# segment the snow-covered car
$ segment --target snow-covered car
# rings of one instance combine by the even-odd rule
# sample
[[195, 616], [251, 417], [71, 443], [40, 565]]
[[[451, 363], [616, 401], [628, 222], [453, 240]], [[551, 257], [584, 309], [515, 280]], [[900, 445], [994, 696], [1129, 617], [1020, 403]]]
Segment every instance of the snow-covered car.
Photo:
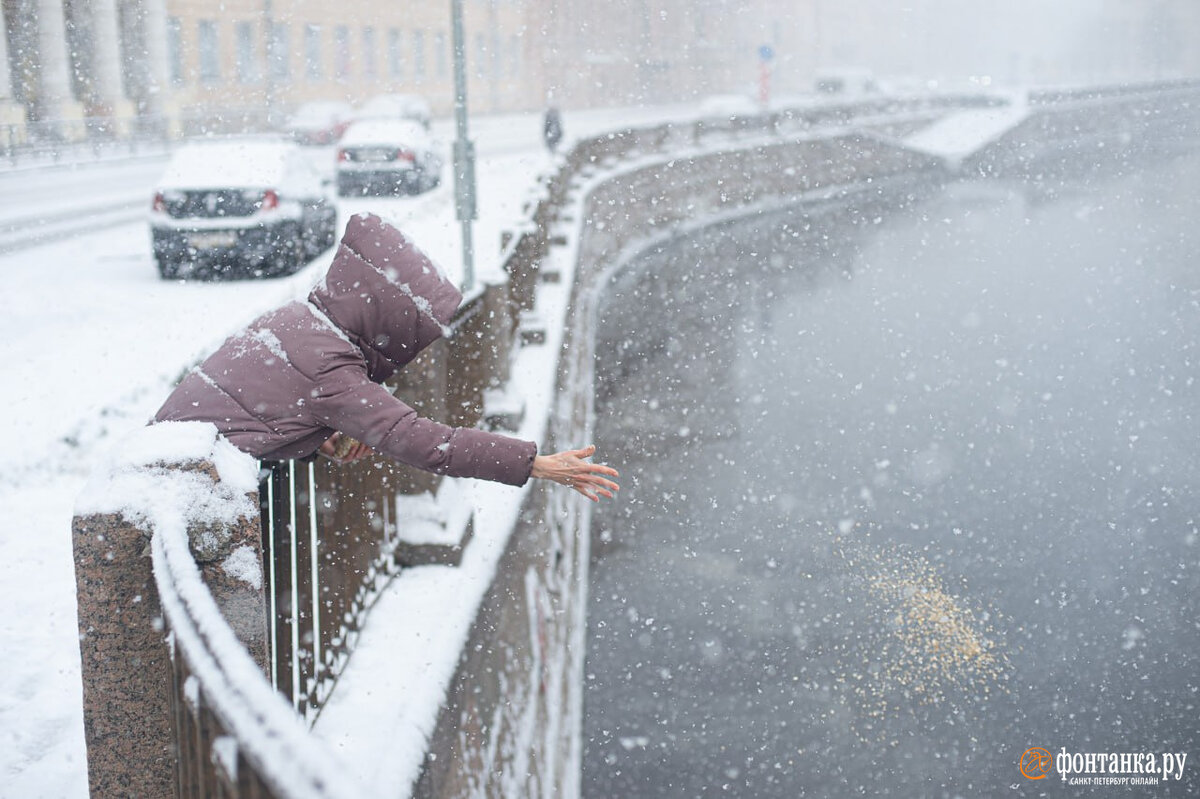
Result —
[[349, 103], [337, 101], [315, 101], [300, 105], [287, 120], [285, 124], [285, 131], [303, 146], [327, 146], [337, 143], [355, 114]]
[[189, 276], [268, 276], [290, 274], [335, 243], [337, 232], [337, 208], [325, 185], [298, 144], [283, 139], [233, 138], [191, 141], [182, 145], [172, 156], [156, 188], [150, 218], [153, 250], [160, 275], [166, 279]]
[[423, 96], [411, 94], [383, 94], [374, 96], [365, 101], [354, 114], [354, 121], [381, 120], [410, 120], [418, 123], [428, 130], [431, 122], [432, 112], [430, 104]]
[[336, 177], [339, 196], [376, 194], [419, 193], [435, 188], [440, 182], [443, 159], [438, 146], [420, 123], [409, 120], [368, 120], [354, 123], [348, 128], [339, 145], [336, 164]]

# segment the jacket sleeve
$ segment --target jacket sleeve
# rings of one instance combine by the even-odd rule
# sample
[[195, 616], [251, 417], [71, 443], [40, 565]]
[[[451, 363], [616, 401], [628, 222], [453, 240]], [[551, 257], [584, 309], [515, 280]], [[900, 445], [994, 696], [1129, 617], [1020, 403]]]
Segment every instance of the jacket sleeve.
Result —
[[319, 382], [320, 388], [313, 399], [312, 412], [321, 423], [363, 442], [379, 453], [416, 468], [453, 477], [470, 477], [519, 486], [528, 480], [537, 451], [536, 443], [471, 428], [455, 428], [418, 416], [415, 410], [394, 396], [384, 387], [370, 380], [362, 366], [344, 365], [329, 370]]

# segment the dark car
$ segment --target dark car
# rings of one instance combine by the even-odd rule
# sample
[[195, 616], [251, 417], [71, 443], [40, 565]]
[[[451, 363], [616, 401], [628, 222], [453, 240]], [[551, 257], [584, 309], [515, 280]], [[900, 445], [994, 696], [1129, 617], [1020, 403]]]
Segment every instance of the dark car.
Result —
[[421, 193], [439, 185], [443, 158], [427, 130], [420, 123], [409, 120], [366, 120], [352, 123], [339, 144], [336, 168], [338, 192], [341, 196], [374, 194]]
[[337, 209], [320, 177], [298, 145], [287, 140], [223, 139], [188, 142], [175, 151], [156, 190], [150, 220], [154, 256], [162, 278], [239, 276], [256, 277], [290, 274], [335, 243], [337, 232]]

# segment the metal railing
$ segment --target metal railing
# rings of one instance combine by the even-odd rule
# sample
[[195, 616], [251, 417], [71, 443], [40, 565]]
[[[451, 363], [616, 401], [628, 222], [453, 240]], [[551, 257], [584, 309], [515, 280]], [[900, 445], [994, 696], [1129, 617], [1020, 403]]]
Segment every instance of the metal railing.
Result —
[[185, 531], [179, 529], [157, 529], [151, 541], [154, 577], [172, 650], [170, 704], [173, 719], [176, 767], [176, 796], [189, 799], [289, 797], [293, 799], [331, 799], [363, 796], [353, 775], [346, 774], [277, 692], [259, 677], [259, 668], [228, 625], [220, 623], [221, 613], [193, 558]]
[[396, 538], [395, 509], [388, 495], [400, 488], [384, 476], [371, 486], [367, 470], [358, 467], [359, 484], [352, 495], [361, 510], [343, 507], [334, 494], [351, 478], [348, 474], [332, 475], [324, 462], [263, 462], [260, 495], [269, 639], [269, 678], [272, 686], [288, 699], [294, 709], [311, 727], [345, 665], [369, 609], [384, 586], [399, 570], [392, 556]]
[[275, 129], [264, 108], [253, 106], [236, 106], [210, 109], [190, 109], [177, 114], [142, 114], [127, 116], [96, 116], [16, 122], [0, 125], [0, 162], [13, 166], [38, 166], [109, 157], [134, 156], [162, 152], [176, 139], [208, 135], [266, 133]]
[[49, 120], [0, 125], [0, 158], [10, 165], [40, 166], [89, 159], [140, 155], [164, 151], [169, 144], [168, 120], [161, 116], [144, 115], [129, 117], [88, 117], [76, 119]]

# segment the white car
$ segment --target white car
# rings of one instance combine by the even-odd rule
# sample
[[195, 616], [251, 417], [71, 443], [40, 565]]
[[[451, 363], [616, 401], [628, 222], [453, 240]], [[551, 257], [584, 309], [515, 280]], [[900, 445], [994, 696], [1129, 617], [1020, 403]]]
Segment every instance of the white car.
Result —
[[443, 160], [440, 150], [428, 132], [420, 123], [409, 120], [367, 120], [354, 123], [348, 128], [339, 145], [336, 166], [338, 194], [342, 196], [375, 194], [420, 193], [432, 189], [440, 183]]
[[165, 279], [189, 276], [244, 276], [255, 277], [290, 274], [336, 242], [338, 208], [299, 144], [284, 139], [253, 137], [232, 137], [190, 141], [177, 148], [156, 187], [150, 217], [153, 251], [160, 275]]

